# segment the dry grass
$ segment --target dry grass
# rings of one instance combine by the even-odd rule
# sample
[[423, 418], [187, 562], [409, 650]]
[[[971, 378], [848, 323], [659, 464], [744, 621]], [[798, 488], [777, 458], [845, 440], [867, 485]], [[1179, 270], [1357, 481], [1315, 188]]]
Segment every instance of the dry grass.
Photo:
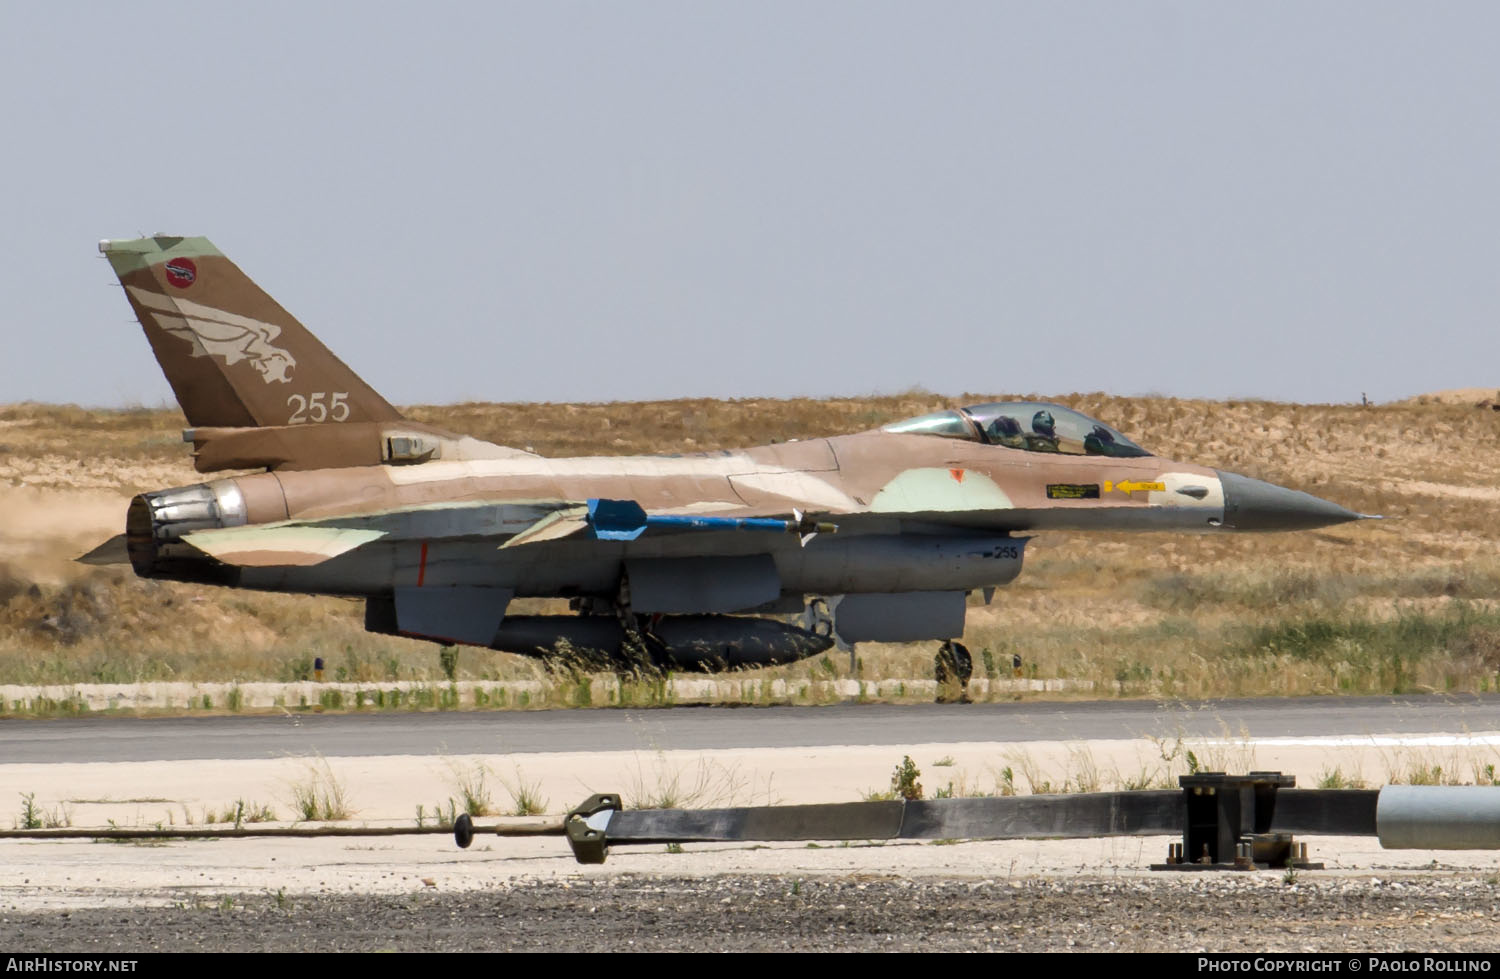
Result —
[[548, 800], [541, 792], [541, 783], [539, 779], [529, 779], [525, 777], [518, 764], [515, 769], [514, 779], [500, 778], [501, 783], [510, 795], [513, 804], [509, 814], [517, 816], [532, 816], [547, 813]]
[[1470, 745], [1442, 750], [1411, 747], [1399, 747], [1381, 753], [1386, 784], [1435, 785], [1477, 785], [1494, 786], [1500, 783], [1500, 752], [1491, 746]]
[[[275, 810], [268, 804], [238, 799], [226, 805], [220, 810], [204, 809], [202, 821], [205, 825], [214, 824], [231, 824], [236, 828], [249, 823], [276, 822], [277, 818]], [[189, 816], [186, 805], [183, 810], [185, 825], [193, 825], [193, 820]]]
[[[996, 796], [1039, 795], [1146, 790], [1177, 789], [1179, 776], [1208, 771], [1242, 772], [1256, 770], [1255, 749], [1247, 734], [1230, 735], [1226, 732], [1222, 738], [1194, 738], [1180, 732], [1172, 737], [1150, 739], [1155, 745], [1146, 758], [1137, 760], [1129, 770], [1102, 766], [1088, 745], [1067, 745], [1061, 757], [1054, 751], [1035, 751], [1024, 743], [1009, 746], [987, 765], [983, 775], [961, 769], [931, 794], [934, 799]], [[862, 793], [864, 799], [889, 799], [901, 797], [894, 778], [890, 791]]]
[[[1315, 405], [1112, 397], [1093, 393], [1054, 399], [1113, 423], [1157, 454], [1201, 462], [1313, 492], [1361, 511], [1397, 518], [1303, 534], [1223, 536], [1045, 535], [1032, 542], [1025, 572], [988, 607], [972, 606], [967, 637], [979, 675], [1010, 676], [1010, 656], [1020, 655], [1026, 678], [1083, 680], [1083, 694], [1156, 697], [1442, 690], [1480, 691], [1500, 688], [1500, 447], [1500, 414], [1465, 404]], [[136, 579], [125, 569], [82, 568], [70, 559], [120, 529], [130, 493], [198, 481], [177, 432], [184, 423], [176, 410], [96, 411], [25, 403], [0, 408], [0, 683], [296, 680], [310, 675], [314, 656], [325, 659], [328, 679], [443, 681], [434, 646], [363, 633], [357, 602], [224, 591]], [[407, 410], [414, 419], [551, 455], [689, 451], [863, 430], [959, 402], [997, 400], [1008, 395], [970, 394], [951, 399], [914, 391], [900, 396], [827, 400], [686, 400], [642, 404], [418, 406]], [[852, 674], [845, 656], [832, 656], [755, 675], [786, 680], [790, 699], [807, 698], [829, 676], [873, 682], [931, 677], [931, 648], [868, 644]], [[576, 677], [553, 675], [532, 662], [505, 654], [466, 649], [458, 661], [460, 679], [542, 680], [550, 692], [525, 705], [606, 703]], [[621, 703], [665, 703], [670, 687], [647, 680], [609, 695]], [[560, 611], [560, 603], [527, 602], [518, 611]]]
[[702, 756], [690, 765], [683, 765], [679, 759], [658, 751], [645, 760], [636, 753], [633, 772], [623, 772], [630, 784], [622, 799], [632, 809], [709, 808], [748, 805], [777, 805], [781, 800], [774, 795], [771, 776], [762, 785], [754, 772], [747, 774], [737, 763], [724, 763]]
[[307, 762], [304, 777], [288, 785], [292, 808], [300, 821], [321, 821], [326, 822], [348, 820], [354, 813], [350, 805], [348, 791], [344, 784], [333, 772], [327, 761], [320, 756]]
[[450, 759], [448, 767], [457, 793], [457, 798], [461, 803], [460, 809], [472, 817], [491, 816], [495, 811], [488, 781], [492, 773], [483, 763], [472, 763], [466, 766]]

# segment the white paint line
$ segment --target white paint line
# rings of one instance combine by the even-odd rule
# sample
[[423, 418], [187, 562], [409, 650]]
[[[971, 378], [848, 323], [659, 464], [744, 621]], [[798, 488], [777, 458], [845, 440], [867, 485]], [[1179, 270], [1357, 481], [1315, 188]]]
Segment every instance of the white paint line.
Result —
[[1457, 734], [1427, 733], [1423, 734], [1297, 737], [1233, 739], [1217, 738], [1199, 740], [1190, 737], [1183, 740], [1214, 746], [1299, 747], [1457, 747], [1500, 746], [1500, 732], [1479, 732], [1481, 733]]

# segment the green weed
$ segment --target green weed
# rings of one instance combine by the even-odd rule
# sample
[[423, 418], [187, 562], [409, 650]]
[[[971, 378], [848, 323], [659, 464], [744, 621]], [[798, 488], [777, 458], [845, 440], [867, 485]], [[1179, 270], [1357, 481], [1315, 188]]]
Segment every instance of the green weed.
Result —
[[903, 760], [893, 771], [891, 782], [891, 792], [893, 797], [898, 797], [907, 801], [914, 801], [923, 799], [923, 787], [918, 780], [921, 773], [910, 756], [904, 756]]
[[34, 793], [22, 793], [21, 797], [22, 801], [21, 816], [18, 828], [27, 830], [40, 829], [43, 825], [41, 812], [35, 801]]

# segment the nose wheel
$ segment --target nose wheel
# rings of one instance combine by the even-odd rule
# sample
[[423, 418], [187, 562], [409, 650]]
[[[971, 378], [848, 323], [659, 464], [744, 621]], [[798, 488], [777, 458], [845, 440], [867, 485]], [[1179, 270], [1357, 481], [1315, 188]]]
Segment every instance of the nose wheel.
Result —
[[973, 661], [967, 647], [959, 642], [951, 640], [941, 644], [935, 657], [934, 673], [938, 686], [938, 702], [968, 702], [966, 688], [973, 675]]

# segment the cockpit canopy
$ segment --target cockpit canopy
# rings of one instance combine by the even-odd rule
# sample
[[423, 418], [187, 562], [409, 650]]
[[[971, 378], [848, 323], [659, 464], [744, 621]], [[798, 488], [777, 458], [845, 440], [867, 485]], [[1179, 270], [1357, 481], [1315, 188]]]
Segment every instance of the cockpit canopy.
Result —
[[1004, 402], [978, 405], [931, 414], [885, 426], [884, 432], [929, 435], [966, 440], [1036, 452], [1119, 457], [1144, 457], [1150, 454], [1113, 429], [1080, 413], [1059, 405], [1039, 402]]

